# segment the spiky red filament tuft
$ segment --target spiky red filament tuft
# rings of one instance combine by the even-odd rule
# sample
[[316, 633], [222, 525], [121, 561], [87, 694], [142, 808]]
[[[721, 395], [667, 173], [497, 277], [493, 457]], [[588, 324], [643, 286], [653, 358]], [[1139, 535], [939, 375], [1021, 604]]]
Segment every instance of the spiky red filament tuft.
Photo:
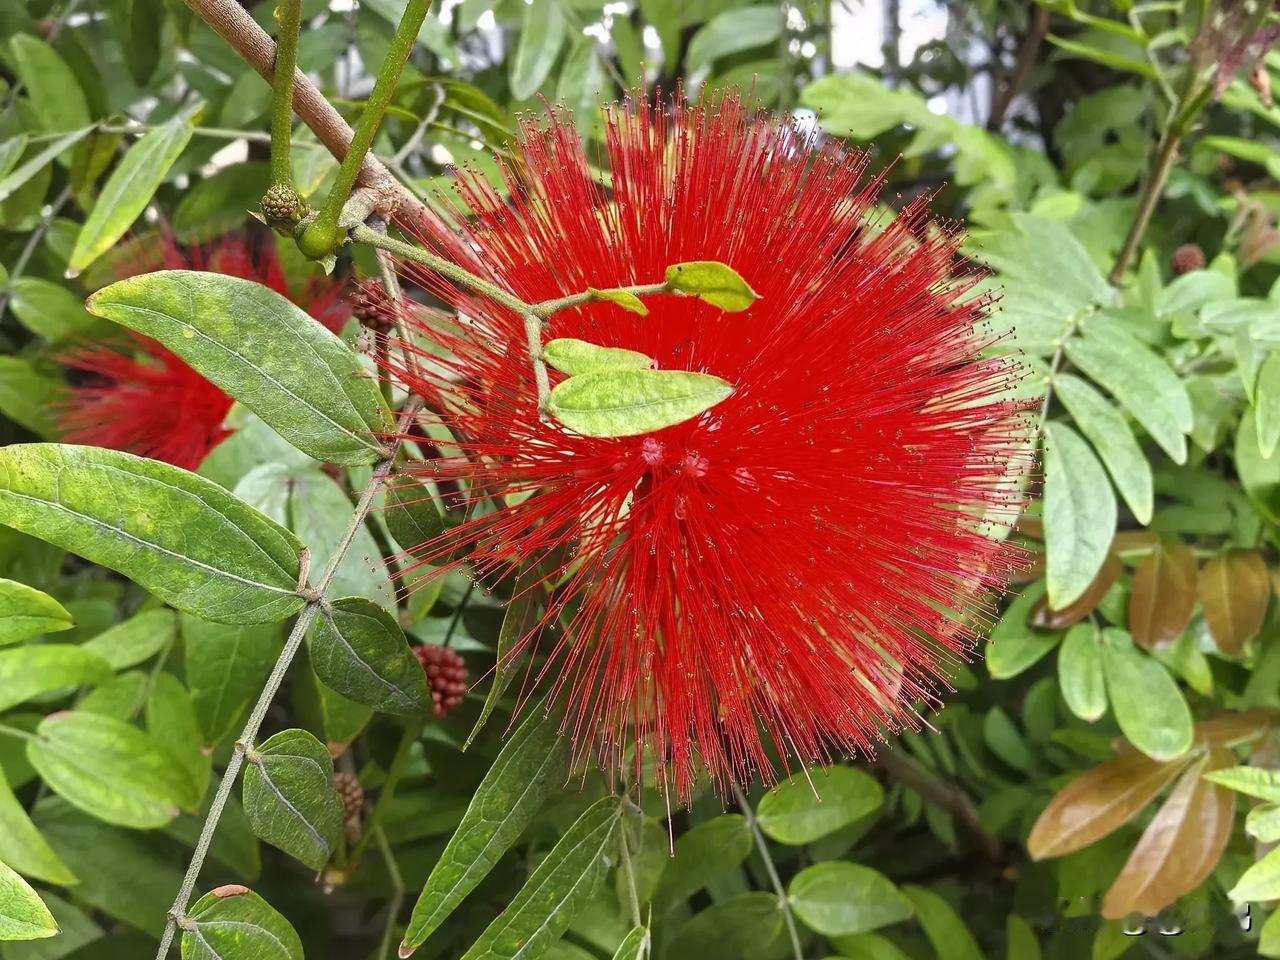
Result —
[[[762, 296], [746, 313], [727, 313], [688, 297], [650, 297], [646, 317], [600, 302], [553, 316], [546, 334], [643, 352], [663, 368], [710, 373], [734, 383], [734, 395], [697, 418], [649, 435], [612, 439], [583, 437], [537, 417], [534, 385], [520, 318], [409, 263], [403, 273], [458, 310], [458, 319], [417, 314], [422, 336], [446, 350], [396, 374], [427, 402], [456, 443], [414, 470], [424, 480], [462, 485], [474, 508], [470, 519], [413, 552], [420, 564], [449, 563], [450, 551], [462, 548], [479, 578], [538, 566], [553, 594], [545, 615], [508, 656], [536, 648], [521, 699], [543, 684], [562, 708], [579, 753], [594, 746], [612, 769], [634, 742], [637, 767], [647, 752], [678, 799], [687, 799], [702, 769], [723, 789], [758, 774], [772, 781], [777, 767], [871, 749], [882, 728], [917, 723], [916, 709], [935, 704], [950, 661], [968, 650], [1021, 554], [998, 535], [1020, 507], [1015, 480], [1026, 467], [1023, 408], [1008, 394], [1018, 374], [1010, 359], [982, 358], [991, 345], [972, 274], [958, 258], [955, 233], [928, 220], [923, 201], [894, 216], [872, 212], [882, 181], [864, 178], [865, 158], [801, 135], [785, 118], [758, 117], [730, 98], [662, 113], [644, 104], [615, 107], [606, 115], [606, 156], [588, 159], [567, 117], [523, 125], [523, 174], [507, 174], [508, 199], [473, 177], [459, 181], [458, 238], [420, 238], [429, 248], [458, 257], [464, 249], [496, 280], [529, 303], [595, 288], [661, 281], [670, 263], [716, 259], [734, 268]], [[610, 187], [602, 186], [591, 165], [607, 169]]]
[[[229, 432], [223, 425], [233, 400], [157, 341], [131, 332], [123, 343], [80, 343], [58, 358], [77, 375], [68, 400], [59, 407], [58, 417], [64, 440], [127, 451], [194, 470]], [[183, 269], [207, 271], [256, 281], [286, 296], [291, 294], [273, 246], [255, 250], [248, 235], [231, 234], [208, 247], [183, 249], [167, 233], [161, 240], [129, 241], [124, 250], [135, 250], [136, 257], [120, 259], [117, 280], [158, 269]], [[342, 281], [314, 281], [292, 299], [332, 330], [340, 328], [348, 314]]]

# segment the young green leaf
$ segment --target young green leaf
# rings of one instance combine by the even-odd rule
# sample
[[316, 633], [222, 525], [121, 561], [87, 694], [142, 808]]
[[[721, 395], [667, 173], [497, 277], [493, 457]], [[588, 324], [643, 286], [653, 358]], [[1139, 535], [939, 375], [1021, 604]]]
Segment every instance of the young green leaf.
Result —
[[1060, 641], [1060, 634], [1033, 628], [1031, 621], [1031, 612], [1044, 597], [1044, 582], [1036, 582], [1010, 604], [991, 633], [985, 648], [985, 660], [988, 672], [995, 679], [1008, 679], [1027, 670], [1045, 656]]
[[1101, 652], [1097, 628], [1091, 622], [1074, 625], [1067, 633], [1058, 654], [1058, 679], [1064, 699], [1072, 713], [1089, 722], [1094, 722], [1106, 712], [1107, 702]]
[[148, 132], [130, 148], [107, 180], [77, 237], [69, 262], [68, 276], [78, 275], [115, 244], [144, 210], [191, 138], [195, 111], [190, 110], [176, 116]]
[[844, 766], [836, 766], [825, 772], [816, 769], [782, 783], [762, 798], [757, 809], [757, 820], [764, 833], [773, 839], [789, 845], [800, 845], [812, 842], [857, 821], [878, 809], [884, 803], [883, 791], [879, 783], [865, 772]]
[[[619, 822], [616, 797], [604, 797], [586, 810], [560, 839], [508, 905], [463, 955], [462, 960], [513, 960], [540, 955], [565, 932], [577, 912], [589, 901], [599, 882], [610, 866]], [[402, 944], [400, 955], [409, 956]]]
[[567, 26], [564, 14], [558, 5], [552, 4], [545, 8], [526, 5], [523, 9], [523, 19], [514, 53], [510, 59], [510, 92], [513, 100], [525, 100], [536, 94], [543, 84], [555, 63], [566, 36]]
[[778, 955], [769, 949], [781, 933], [783, 925], [781, 902], [776, 894], [759, 891], [737, 895], [716, 903], [698, 913], [679, 928], [669, 942], [664, 955], [669, 960], [764, 960]]
[[1055, 609], [1062, 609], [1079, 598], [1094, 579], [1106, 559], [1116, 526], [1117, 511], [1114, 494], [1103, 469], [1089, 447], [1073, 430], [1061, 423], [1049, 423], [1045, 432], [1045, 486], [1043, 503], [1046, 545], [1047, 588], [1050, 605]]
[[344, 810], [333, 784], [333, 763], [328, 751], [312, 734], [300, 729], [289, 729], [268, 738], [261, 746], [246, 753], [247, 764], [243, 794], [245, 812], [256, 835], [314, 870], [322, 869], [341, 834]]
[[1183, 755], [1193, 744], [1193, 726], [1190, 711], [1182, 691], [1163, 665], [1138, 649], [1125, 631], [1108, 627], [1103, 634], [1103, 668], [1107, 691], [1114, 715], [1121, 730], [1134, 746], [1155, 760], [1168, 761]]
[[912, 903], [884, 875], [868, 867], [842, 861], [829, 861], [809, 867], [799, 872], [790, 883], [788, 898], [796, 914], [808, 927], [825, 936], [853, 935], [867, 932], [908, 919], [913, 913]]
[[966, 925], [947, 901], [929, 889], [914, 885], [903, 885], [902, 891], [913, 905], [916, 917], [938, 957], [944, 957], [948, 960], [985, 960], [983, 953]]
[[0, 178], [0, 203], [6, 201], [44, 169], [68, 148], [93, 132], [94, 127], [86, 126], [80, 129], [75, 130], [53, 141], [46, 147]]
[[1270, 350], [1258, 368], [1254, 388], [1253, 401], [1256, 412], [1255, 418], [1259, 450], [1264, 458], [1270, 458], [1280, 442], [1280, 350]]
[[315, 620], [307, 636], [311, 663], [321, 681], [344, 696], [382, 712], [401, 717], [424, 717], [430, 713], [431, 703], [423, 670], [411, 651], [403, 632], [394, 618], [378, 605], [359, 597], [350, 597], [336, 601]]
[[200, 802], [191, 803], [196, 784], [157, 741], [129, 723], [108, 716], [81, 711], [50, 714], [38, 725], [35, 738], [27, 743], [27, 757], [51, 789], [77, 807], [106, 822], [136, 829], [149, 829], [164, 826], [178, 814], [181, 805], [193, 809]]
[[187, 912], [187, 922], [182, 925], [181, 952], [182, 960], [303, 960], [304, 954], [300, 938], [288, 920], [263, 899], [245, 887], [233, 884], [216, 888], [199, 899]]
[[299, 610], [304, 602], [296, 593], [302, 544], [291, 533], [233, 497], [223, 488], [188, 471], [121, 452], [90, 447], [36, 443], [14, 444], [0, 450], [0, 523], [45, 540], [122, 573], [173, 606], [211, 620], [246, 623], [280, 620]]
[[745, 817], [737, 814], [724, 814], [694, 826], [675, 841], [675, 854], [663, 872], [653, 900], [655, 914], [660, 915], [680, 904], [718, 878], [742, 864], [750, 854], [754, 845], [753, 833]]
[[375, 380], [366, 374], [355, 351], [281, 294], [253, 281], [203, 271], [165, 270], [121, 280], [95, 293], [86, 304], [91, 312], [156, 339], [253, 412], [298, 449], [319, 460], [348, 465], [371, 463], [382, 455], [381, 435], [394, 427]]
[[649, 309], [639, 297], [633, 293], [620, 289], [600, 289], [588, 287], [588, 293], [594, 300], [610, 302], [630, 312], [643, 316], [648, 315]]
[[647, 927], [639, 926], [630, 930], [613, 955], [612, 960], [648, 960], [651, 943], [650, 932]]
[[1105, 465], [1117, 489], [1128, 504], [1138, 522], [1145, 525], [1150, 522], [1153, 510], [1153, 480], [1151, 468], [1124, 417], [1096, 390], [1084, 380], [1071, 374], [1059, 373], [1053, 378], [1054, 391], [1086, 438], [1091, 442]]
[[568, 741], [558, 733], [558, 719], [533, 712], [512, 734], [474, 794], [464, 817], [429, 876], [415, 907], [399, 952], [405, 957], [421, 946], [462, 901], [477, 886], [518, 839], [548, 797], [560, 787], [567, 773]]
[[188, 810], [198, 809], [205, 797], [211, 773], [212, 757], [204, 748], [202, 733], [191, 696], [180, 680], [173, 673], [161, 672], [144, 679], [145, 712], [147, 730], [171, 756], [175, 763], [186, 771], [193, 786], [192, 802], [182, 804]]
[[173, 642], [177, 631], [177, 616], [171, 609], [146, 610], [125, 621], [98, 634], [83, 644], [82, 648], [101, 656], [115, 671], [124, 670], [145, 661]]
[[0, 941], [19, 941], [41, 939], [55, 936], [59, 931], [57, 923], [35, 890], [12, 869], [0, 861]]
[[42, 694], [65, 687], [97, 684], [109, 680], [112, 675], [112, 668], [103, 658], [79, 645], [47, 643], [31, 645], [0, 651], [0, 712]]
[[551, 367], [570, 376], [610, 370], [644, 370], [653, 368], [655, 364], [651, 358], [639, 352], [618, 348], [602, 347], [582, 340], [570, 338], [560, 338], [549, 341], [544, 348], [543, 359]]
[[1245, 830], [1248, 835], [1261, 843], [1274, 843], [1280, 840], [1280, 804], [1269, 803], [1256, 806], [1249, 810], [1245, 822]]
[[405, 550], [413, 550], [433, 540], [445, 531], [446, 527], [444, 517], [430, 491], [422, 484], [408, 477], [397, 477], [388, 481], [386, 487], [386, 509], [384, 517], [388, 531], [398, 544]]
[[74, 885], [78, 880], [73, 872], [53, 850], [30, 819], [25, 809], [14, 794], [2, 768], [0, 768], [0, 860], [26, 876], [62, 886]]
[[10, 307], [17, 318], [27, 329], [52, 344], [83, 332], [96, 321], [85, 309], [82, 300], [68, 289], [43, 279], [32, 277], [19, 277], [10, 283]]
[[549, 412], [566, 427], [580, 434], [597, 437], [620, 437], [654, 432], [695, 417], [726, 399], [733, 391], [732, 385], [720, 378], [704, 374], [669, 370], [611, 370], [572, 377], [555, 386], [550, 395]]
[[74, 625], [72, 616], [57, 600], [32, 587], [12, 580], [0, 579], [0, 645], [12, 644], [35, 636], [67, 630]]
[[1244, 872], [1236, 884], [1227, 894], [1231, 899], [1239, 903], [1272, 900], [1280, 898], [1280, 848], [1270, 852]]
[[212, 623], [184, 615], [181, 619], [185, 675], [206, 745], [215, 745], [238, 729], [279, 655], [282, 645], [279, 624], [235, 625]]
[[30, 100], [33, 116], [46, 132], [61, 132], [85, 128], [92, 120], [84, 93], [73, 71], [55, 49], [46, 42], [28, 34], [19, 33], [12, 37], [11, 47], [18, 75]]
[[1259, 767], [1241, 766], [1211, 771], [1205, 775], [1211, 781], [1243, 794], [1272, 803], [1280, 803], [1280, 772]]
[[742, 312], [748, 308], [760, 297], [740, 275], [727, 265], [716, 261], [695, 261], [675, 264], [667, 267], [665, 277], [668, 288], [674, 291], [694, 296], [727, 312]]

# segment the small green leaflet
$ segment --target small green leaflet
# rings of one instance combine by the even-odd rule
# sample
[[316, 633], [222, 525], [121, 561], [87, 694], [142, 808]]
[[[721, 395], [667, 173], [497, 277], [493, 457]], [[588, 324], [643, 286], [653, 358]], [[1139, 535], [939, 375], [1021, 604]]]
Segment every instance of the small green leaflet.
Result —
[[693, 372], [662, 370], [611, 370], [570, 377], [551, 390], [549, 411], [560, 422], [577, 433], [595, 437], [619, 437], [649, 433], [689, 420], [723, 401], [734, 391], [732, 385], [717, 377]]
[[878, 809], [884, 803], [883, 791], [879, 783], [865, 772], [844, 766], [836, 766], [827, 771], [815, 769], [793, 777], [765, 795], [758, 805], [757, 818], [761, 829], [771, 838], [785, 844], [798, 845], [809, 843], [851, 824]]
[[0, 645], [16, 643], [34, 636], [66, 630], [74, 626], [72, 616], [58, 601], [39, 590], [12, 580], [0, 579]]
[[741, 312], [748, 308], [760, 297], [740, 275], [727, 265], [714, 261], [695, 261], [675, 264], [666, 268], [665, 278], [668, 288], [674, 291], [694, 296], [727, 312]]
[[394, 618], [381, 607], [361, 597], [350, 597], [336, 601], [315, 620], [307, 636], [311, 662], [316, 674], [326, 685], [350, 699], [384, 713], [407, 718], [424, 717], [430, 712], [431, 701], [423, 670], [409, 648], [403, 632]]
[[291, 729], [275, 734], [255, 750], [247, 751], [243, 803], [245, 812], [256, 835], [317, 871], [323, 868], [341, 833], [343, 821], [343, 807], [333, 785], [333, 763], [328, 751], [312, 734], [300, 729]]
[[868, 867], [842, 861], [828, 861], [801, 870], [790, 883], [788, 897], [798, 917], [810, 928], [828, 937], [865, 933], [883, 926], [907, 920], [913, 913], [912, 904], [884, 875]]
[[1253, 400], [1256, 411], [1255, 417], [1259, 450], [1264, 458], [1271, 458], [1280, 440], [1280, 351], [1274, 350], [1268, 352], [1258, 370]]
[[1213, 782], [1248, 796], [1257, 798], [1272, 803], [1280, 803], [1280, 772], [1259, 767], [1240, 766], [1213, 771], [1206, 774], [1205, 778]]
[[112, 677], [112, 668], [102, 657], [80, 645], [70, 644], [40, 643], [0, 651], [0, 712], [44, 693], [71, 686], [93, 685], [107, 681]]
[[63, 860], [59, 858], [41, 834], [14, 793], [2, 769], [0, 769], [0, 860], [28, 877], [63, 886], [78, 883], [77, 878]]
[[1154, 760], [1167, 761], [1182, 755], [1192, 746], [1193, 727], [1191, 714], [1182, 691], [1164, 666], [1138, 649], [1126, 631], [1108, 627], [1103, 633], [1102, 663], [1107, 692], [1115, 718], [1122, 732], [1135, 747]]
[[253, 412], [297, 448], [318, 460], [349, 465], [375, 462], [382, 454], [380, 435], [394, 428], [375, 380], [366, 373], [355, 351], [281, 294], [252, 281], [202, 271], [164, 270], [119, 281], [95, 293], [86, 304], [91, 312], [156, 339]]
[[388, 479], [386, 487], [386, 509], [384, 517], [388, 531], [398, 544], [405, 550], [413, 550], [433, 540], [445, 530], [444, 517], [427, 487], [409, 477], [395, 477]]
[[649, 312], [648, 308], [638, 296], [628, 291], [620, 289], [600, 289], [588, 287], [588, 293], [593, 300], [610, 302], [628, 311], [645, 317]]
[[403, 958], [421, 946], [472, 890], [481, 882], [506, 851], [514, 845], [548, 797], [563, 784], [568, 764], [568, 742], [558, 734], [558, 719], [533, 712], [511, 735], [475, 793], [464, 817], [429, 876], [415, 907], [399, 953]]
[[603, 347], [582, 340], [570, 338], [559, 338], [546, 343], [543, 353], [543, 359], [550, 366], [570, 376], [609, 370], [649, 369], [655, 366], [653, 359], [639, 352], [618, 348]]
[[0, 941], [17, 941], [41, 939], [55, 936], [60, 930], [52, 915], [33, 888], [6, 864], [0, 861]]
[[724, 814], [694, 826], [676, 840], [674, 857], [669, 860], [663, 872], [653, 899], [654, 910], [658, 916], [683, 902], [717, 878], [736, 868], [749, 856], [754, 845], [753, 833], [745, 817], [737, 814]]
[[58, 52], [46, 42], [28, 34], [19, 33], [11, 39], [11, 48], [19, 77], [26, 88], [34, 118], [47, 132], [61, 132], [83, 128], [91, 122], [90, 112], [84, 93], [72, 69]]
[[65, 150], [93, 132], [94, 127], [88, 126], [73, 131], [52, 142], [38, 153], [5, 175], [0, 180], [0, 202], [3, 202], [34, 177]]
[[612, 960], [644, 960], [648, 958], [651, 944], [650, 931], [645, 927], [635, 927], [625, 937], [614, 954]]
[[783, 924], [781, 904], [777, 894], [755, 891], [722, 900], [701, 911], [680, 927], [665, 949], [665, 956], [682, 960], [765, 960], [779, 955], [768, 952], [768, 948], [781, 933]]
[[211, 481], [166, 464], [115, 451], [91, 447], [38, 443], [0, 447], [0, 523], [77, 553], [94, 562], [120, 572], [176, 608], [214, 621], [248, 623], [280, 620], [296, 612], [305, 602], [296, 593], [302, 544], [292, 534]]
[[1046, 475], [1043, 505], [1046, 542], [1047, 590], [1051, 607], [1059, 611], [1079, 598], [1094, 579], [1107, 556], [1116, 526], [1117, 512], [1115, 498], [1105, 472], [1086, 442], [1066, 425], [1054, 422], [1045, 427], [1045, 459]]
[[187, 913], [187, 922], [182, 925], [181, 954], [183, 960], [303, 960], [304, 955], [300, 938], [287, 920], [259, 896], [241, 885], [231, 884], [214, 889], [199, 899]]
[[1054, 376], [1054, 391], [1073, 418], [1079, 429], [1093, 445], [1108, 470], [1117, 489], [1133, 511], [1136, 519], [1144, 525], [1150, 522], [1153, 510], [1153, 480], [1151, 468], [1123, 415], [1106, 401], [1102, 395], [1084, 380], [1071, 374], [1060, 373]]
[[914, 885], [903, 885], [902, 891], [912, 903], [917, 919], [938, 956], [953, 960], [984, 960], [984, 955], [968, 928], [948, 902], [932, 890]]
[[513, 656], [515, 645], [524, 639], [539, 621], [547, 594], [546, 587], [541, 582], [540, 565], [523, 569], [517, 577], [512, 596], [504, 613], [497, 640], [496, 659], [493, 675], [480, 715], [463, 745], [463, 750], [468, 749], [487, 721], [513, 678], [515, 663], [518, 657]]
[[1107, 710], [1107, 700], [1103, 673], [1101, 648], [1096, 627], [1090, 623], [1078, 623], [1067, 631], [1058, 655], [1058, 677], [1063, 698], [1074, 715], [1089, 722], [1097, 721]]
[[619, 825], [617, 798], [604, 797], [588, 808], [560, 839], [506, 908], [485, 930], [463, 956], [461, 960], [514, 960], [541, 955], [549, 945], [561, 937], [578, 911], [588, 902], [612, 861], [615, 833]]
[[107, 180], [77, 237], [69, 262], [68, 275], [75, 277], [115, 244], [144, 210], [191, 138], [193, 120], [201, 106], [196, 106], [148, 132], [130, 148]]
[[177, 631], [177, 618], [174, 611], [162, 608], [146, 610], [123, 622], [102, 632], [83, 644], [82, 648], [101, 656], [115, 671], [123, 670], [143, 662], [167, 646], [175, 639]]
[[510, 91], [513, 100], [525, 100], [536, 94], [550, 73], [558, 57], [567, 32], [566, 18], [558, 3], [542, 7], [530, 4], [522, 8], [523, 18], [514, 54], [510, 57], [509, 78]]

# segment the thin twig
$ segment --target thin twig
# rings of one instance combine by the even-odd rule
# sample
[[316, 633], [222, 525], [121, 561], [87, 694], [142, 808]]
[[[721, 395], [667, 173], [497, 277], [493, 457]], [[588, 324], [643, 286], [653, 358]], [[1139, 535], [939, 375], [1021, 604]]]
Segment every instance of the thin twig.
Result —
[[301, 19], [301, 0], [284, 0], [277, 9], [277, 16], [280, 26], [272, 83], [271, 143], [270, 165], [272, 185], [293, 186], [290, 151], [292, 136], [293, 108], [293, 85], [296, 68]]
[[381, 960], [393, 955], [395, 925], [405, 896], [405, 886], [401, 872], [385, 835], [385, 831], [379, 826], [374, 830], [379, 850], [387, 866], [388, 873], [393, 889], [393, 895], [388, 908], [387, 920], [377, 956]]
[[347, 867], [349, 872], [354, 872], [361, 860], [374, 833], [381, 831], [381, 824], [392, 800], [413, 748], [423, 730], [424, 722], [410, 720], [402, 732], [401, 738], [374, 807], [370, 814], [361, 837], [351, 852]]
[[977, 808], [967, 793], [930, 776], [918, 768], [896, 750], [886, 749], [879, 752], [876, 759], [877, 765], [895, 780], [919, 794], [924, 800], [949, 813], [960, 827], [964, 829], [977, 843], [988, 860], [1000, 862], [1003, 852], [1003, 846], [1000, 840], [983, 826]]
[[37, 248], [55, 219], [72, 194], [69, 184], [60, 193], [32, 232], [9, 272], [6, 289], [0, 293], [0, 318], [2, 318], [12, 299], [12, 282], [21, 276]]
[[156, 957], [161, 960], [167, 955], [178, 927], [186, 919], [185, 914], [214, 834], [243, 762], [246, 750], [251, 748], [272, 701], [311, 624], [327, 601], [325, 595], [373, 503], [374, 499], [390, 472], [401, 443], [400, 439], [416, 416], [418, 401], [412, 397], [401, 415], [387, 457], [378, 463], [317, 586], [307, 593], [311, 597], [299, 615], [279, 657], [241, 733], [209, 810], [183, 881], [171, 909]]
[[[994, 102], [986, 126], [989, 131], [997, 131], [1002, 127], [1007, 111], [1029, 75], [1035, 63], [1035, 58], [1049, 27], [1050, 9], [1045, 6], [1037, 6], [1032, 23], [1020, 48], [1013, 68], [1007, 80], [1000, 86], [997, 98]], [[998, 78], [993, 78], [993, 82], [998, 82]]]
[[804, 960], [802, 947], [786, 889], [782, 882], [767, 846], [767, 842], [760, 828], [753, 809], [748, 799], [739, 786], [735, 782], [732, 789], [737, 803], [752, 830], [756, 848], [759, 852], [771, 884], [778, 898], [793, 949], [795, 960]]

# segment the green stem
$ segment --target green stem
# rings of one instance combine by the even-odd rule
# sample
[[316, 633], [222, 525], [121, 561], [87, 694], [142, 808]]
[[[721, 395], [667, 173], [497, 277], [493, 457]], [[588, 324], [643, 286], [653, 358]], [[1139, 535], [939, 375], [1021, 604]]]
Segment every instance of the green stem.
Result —
[[293, 115], [293, 90], [300, 30], [302, 0], [283, 0], [275, 13], [281, 29], [277, 40], [272, 85], [271, 154], [271, 185], [292, 186], [292, 172], [290, 155]]
[[625, 793], [619, 806], [619, 814], [622, 819], [619, 830], [620, 859], [624, 874], [632, 920], [632, 927], [644, 925], [635, 877], [633, 864], [626, 835], [627, 830], [626, 809], [628, 805]]
[[307, 227], [299, 239], [299, 246], [307, 256], [318, 259], [328, 255], [338, 243], [338, 222], [345, 204], [356, 182], [366, 155], [369, 151], [430, 5], [430, 0], [408, 0], [404, 13], [389, 46], [387, 55], [378, 73], [373, 90], [366, 101], [350, 146], [342, 161], [334, 183], [315, 221]]
[[803, 951], [786, 889], [782, 882], [767, 846], [767, 842], [759, 826], [753, 809], [740, 787], [735, 783], [732, 788], [737, 803], [753, 833], [756, 848], [762, 859], [769, 879], [779, 900], [793, 950], [795, 960], [804, 960]]
[[417, 741], [424, 727], [424, 721], [412, 721], [406, 725], [376, 803], [370, 815], [360, 838], [351, 853], [348, 864], [348, 871], [353, 873], [357, 868], [373, 836], [381, 831], [381, 825], [399, 782], [402, 778], [413, 746]]
[[404, 900], [405, 886], [401, 872], [382, 828], [378, 827], [375, 832], [378, 848], [386, 864], [393, 889], [393, 896], [388, 908], [388, 915], [377, 958], [381, 960], [394, 956], [393, 952], [395, 924]]
[[31, 741], [39, 739], [34, 733], [4, 724], [0, 724], [0, 735], [8, 736], [19, 739]]

